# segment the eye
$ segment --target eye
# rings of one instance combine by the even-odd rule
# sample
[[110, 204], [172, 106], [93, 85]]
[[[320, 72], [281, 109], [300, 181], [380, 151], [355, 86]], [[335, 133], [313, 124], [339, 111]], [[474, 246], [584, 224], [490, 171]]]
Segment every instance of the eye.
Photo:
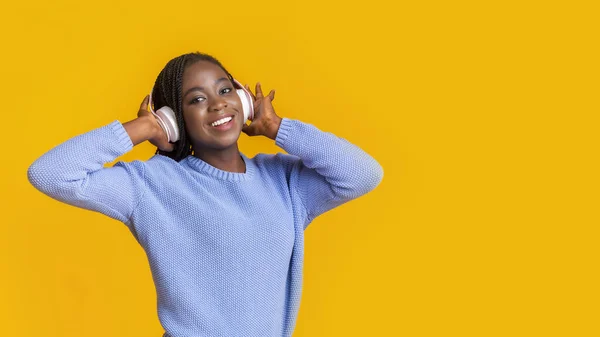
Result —
[[191, 102], [190, 100], [190, 104], [195, 104], [199, 102], [198, 100], [200, 99], [204, 99], [204, 97], [198, 97], [194, 98]]
[[[199, 99], [205, 100], [205, 98], [200, 96], [199, 96], [190, 101], [190, 104], [195, 104], [200, 102]], [[225, 88], [221, 90], [221, 93], [228, 93], [232, 91], [232, 88]]]

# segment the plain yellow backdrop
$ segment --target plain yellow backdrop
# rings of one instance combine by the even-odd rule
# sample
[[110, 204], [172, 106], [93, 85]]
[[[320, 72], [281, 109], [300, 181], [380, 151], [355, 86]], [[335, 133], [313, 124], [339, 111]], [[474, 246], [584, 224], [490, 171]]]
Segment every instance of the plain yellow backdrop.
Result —
[[[275, 110], [282, 116], [303, 120], [354, 142], [379, 160], [386, 174], [378, 189], [317, 218], [306, 230], [304, 289], [294, 336], [600, 336], [599, 257], [599, 66], [599, 10], [591, 1], [410, 1], [332, 2], [309, 0], [305, 1], [112, 1], [4, 2], [0, 6], [2, 127], [2, 223], [0, 235], [0, 322], [4, 336], [160, 336], [164, 332], [157, 318], [155, 290], [144, 252], [123, 224], [97, 213], [62, 204], [38, 192], [27, 182], [26, 169], [36, 158], [64, 140], [117, 119], [125, 122], [135, 117], [139, 105], [167, 60], [186, 52], [201, 51], [216, 56], [241, 83], [262, 83], [264, 90], [276, 89]], [[269, 139], [240, 136], [240, 147], [247, 155], [280, 151]], [[154, 146], [144, 142], [118, 160], [148, 159], [154, 152]]]

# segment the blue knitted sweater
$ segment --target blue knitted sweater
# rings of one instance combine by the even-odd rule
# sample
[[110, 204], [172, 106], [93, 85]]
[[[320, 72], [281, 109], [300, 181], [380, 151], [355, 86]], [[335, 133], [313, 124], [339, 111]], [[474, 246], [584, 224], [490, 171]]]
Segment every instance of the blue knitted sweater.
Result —
[[274, 142], [288, 153], [260, 154], [250, 158], [240, 153], [246, 164], [246, 173], [237, 173], [220, 170], [193, 156], [188, 156], [179, 162], [158, 153], [145, 161], [118, 162], [111, 167], [104, 166], [131, 150], [134, 145], [119, 120], [68, 139], [39, 157], [28, 169], [28, 179], [39, 191], [61, 202], [102, 213], [125, 224], [146, 253], [157, 293], [158, 316], [166, 336], [181, 337], [220, 336], [235, 337], [292, 336], [301, 299], [304, 244], [304, 231], [316, 216], [372, 190], [380, 183], [384, 172], [378, 162], [361, 149], [345, 140], [301, 121], [284, 118]]

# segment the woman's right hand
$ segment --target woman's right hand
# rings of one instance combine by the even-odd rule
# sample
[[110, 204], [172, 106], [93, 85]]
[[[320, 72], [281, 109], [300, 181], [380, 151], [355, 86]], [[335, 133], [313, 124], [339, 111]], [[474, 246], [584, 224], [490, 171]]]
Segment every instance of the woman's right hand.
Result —
[[146, 119], [148, 124], [152, 126], [151, 129], [151, 134], [148, 140], [150, 143], [157, 147], [162, 151], [170, 152], [175, 149], [175, 144], [168, 142], [168, 138], [166, 133], [160, 125], [157, 119], [148, 109], [149, 99], [149, 95], [146, 95], [140, 106], [140, 108], [137, 115], [139, 119]]

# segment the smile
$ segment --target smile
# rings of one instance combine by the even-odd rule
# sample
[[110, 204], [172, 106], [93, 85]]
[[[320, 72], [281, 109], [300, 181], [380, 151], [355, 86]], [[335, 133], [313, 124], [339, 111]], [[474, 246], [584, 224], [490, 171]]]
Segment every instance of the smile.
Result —
[[215, 127], [226, 124], [232, 120], [234, 118], [230, 116], [231, 117], [226, 117], [218, 120], [212, 123], [211, 122], [211, 126]]
[[231, 121], [235, 118], [235, 115], [230, 115], [226, 117], [224, 117], [209, 124], [213, 130], [220, 131], [226, 131], [231, 129], [235, 127], [235, 122]]

